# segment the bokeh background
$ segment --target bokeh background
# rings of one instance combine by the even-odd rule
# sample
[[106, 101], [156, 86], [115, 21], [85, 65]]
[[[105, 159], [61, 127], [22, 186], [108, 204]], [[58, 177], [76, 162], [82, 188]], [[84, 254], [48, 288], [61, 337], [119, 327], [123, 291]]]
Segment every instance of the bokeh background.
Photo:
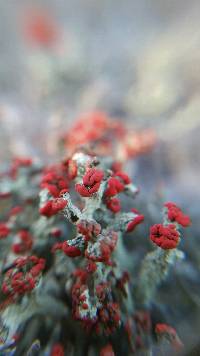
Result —
[[[155, 148], [144, 157], [139, 158], [131, 168], [135, 181], [142, 187], [141, 202], [148, 201], [153, 204], [156, 195], [165, 200], [172, 199], [186, 208], [194, 222], [185, 245], [191, 269], [188, 273], [188, 266], [182, 273], [188, 274], [189, 282], [183, 286], [190, 295], [196, 307], [195, 314], [189, 307], [186, 315], [181, 317], [181, 326], [185, 334], [190, 335], [190, 351], [200, 342], [197, 330], [200, 329], [199, 315], [196, 311], [200, 308], [199, 268], [200, 264], [198, 219], [200, 212], [199, 204], [200, 198], [200, 67], [200, 26], [199, 22], [200, 4], [199, 0], [100, 0], [46, 0], [42, 1], [12, 0], [0, 0], [0, 162], [3, 166], [13, 154], [31, 155], [46, 161], [53, 160], [56, 156], [56, 141], [59, 134], [67, 130], [77, 117], [82, 113], [95, 110], [102, 110], [120, 119], [137, 128], [153, 128], [157, 134], [158, 140]], [[34, 23], [38, 21], [38, 15], [41, 22], [51, 29], [44, 39], [34, 31]], [[195, 283], [190, 285], [192, 275]], [[178, 308], [178, 299], [175, 303]]]

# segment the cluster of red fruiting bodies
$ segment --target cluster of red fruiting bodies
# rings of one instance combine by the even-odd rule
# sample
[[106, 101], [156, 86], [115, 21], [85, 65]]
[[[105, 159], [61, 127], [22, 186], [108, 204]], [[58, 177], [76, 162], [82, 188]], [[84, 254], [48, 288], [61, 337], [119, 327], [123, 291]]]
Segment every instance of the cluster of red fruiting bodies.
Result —
[[[128, 129], [118, 120], [111, 120], [104, 112], [96, 111], [97, 112], [88, 113], [80, 117], [68, 133], [63, 135], [62, 140], [63, 143], [69, 153], [73, 153], [77, 147], [83, 147], [84, 149], [92, 146], [93, 153], [97, 153], [98, 155], [115, 156], [117, 160], [124, 161], [149, 151], [154, 146], [156, 139], [155, 132], [149, 129], [138, 132]], [[115, 140], [115, 145], [112, 144]]]
[[[91, 158], [81, 167], [73, 157], [39, 171], [41, 193], [45, 193], [45, 199], [40, 201], [38, 215], [43, 221], [55, 223], [62, 213], [66, 216], [70, 216], [69, 221], [75, 225], [76, 234], [75, 238], [64, 240], [63, 231], [54, 225], [50, 225], [49, 234], [58, 240], [55, 244], [51, 242], [48, 246], [48, 253], [64, 252], [66, 256], [74, 259], [76, 267], [71, 275], [71, 296], [72, 314], [75, 319], [80, 320], [87, 331], [106, 336], [106, 341], [122, 323], [133, 350], [133, 330], [135, 330], [134, 346], [141, 349], [144, 345], [142, 339], [145, 333], [150, 333], [150, 315], [135, 312], [133, 316], [127, 315], [125, 319], [123, 315], [122, 301], [128, 296], [127, 289], [130, 279], [129, 273], [125, 271], [114, 273], [118, 266], [118, 262], [115, 258], [118, 240], [122, 238], [122, 233], [131, 233], [145, 218], [134, 207], [127, 213], [121, 210], [121, 195], [128, 193], [132, 183], [130, 178], [122, 169], [122, 162], [114, 161], [108, 169], [101, 165], [101, 157], [98, 162], [89, 151], [85, 153]], [[35, 236], [27, 226], [15, 229], [15, 220], [26, 208], [26, 204], [33, 204], [28, 199], [21, 205], [13, 206], [9, 211], [6, 222], [0, 222], [0, 241], [15, 236], [11, 246], [12, 258], [10, 267], [6, 269], [2, 286], [2, 292], [15, 303], [25, 295], [29, 295], [39, 283], [40, 278], [45, 272], [45, 259], [36, 257], [32, 251], [35, 243]], [[176, 248], [180, 240], [179, 228], [189, 226], [190, 218], [184, 214], [178, 206], [171, 202], [165, 204], [165, 219], [164, 224], [157, 224], [150, 228], [150, 238], [153, 243], [165, 250]], [[78, 130], [77, 140], [84, 144], [87, 136], [88, 141], [95, 139], [100, 146], [105, 138], [113, 130], [124, 139], [127, 138], [120, 125], [112, 125], [106, 118], [96, 114], [95, 119], [101, 129], [98, 133], [91, 124], [87, 129], [81, 130], [81, 124]], [[84, 215], [84, 209], [88, 202], [98, 200], [99, 193], [101, 196], [100, 209], [108, 220], [102, 223]], [[14, 163], [9, 173], [10, 180], [15, 180], [22, 169], [29, 169], [32, 165], [32, 160], [17, 158]], [[51, 356], [64, 356], [64, 348], [63, 344], [55, 343], [51, 350]], [[100, 356], [114, 356], [115, 354], [110, 342], [100, 350]], [[175, 335], [170, 327], [166, 330], [158, 324], [156, 328], [157, 333]], [[71, 196], [77, 200], [77, 207], [80, 215], [76, 215], [76, 210], [70, 211], [72, 203]], [[9, 191], [0, 195], [2, 199], [12, 195]], [[72, 150], [73, 140], [67, 142]], [[21, 255], [21, 257], [13, 260], [13, 255]], [[92, 288], [92, 298], [89, 297]], [[124, 220], [120, 220], [121, 215]]]
[[40, 214], [45, 216], [50, 217], [56, 214], [60, 211], [66, 206], [66, 202], [61, 198], [62, 194], [63, 194], [69, 190], [69, 185], [71, 180], [75, 179], [77, 172], [77, 168], [75, 162], [69, 159], [56, 165], [44, 169], [42, 179], [40, 185], [41, 189], [47, 189], [52, 198], [45, 203], [40, 209]]
[[40, 212], [41, 214], [47, 216], [45, 217], [50, 217], [57, 214], [59, 211], [63, 210], [67, 203], [66, 201], [61, 198], [57, 199], [53, 199], [49, 201], [41, 208], [40, 207]]
[[164, 205], [165, 206], [167, 210], [167, 214], [168, 220], [172, 223], [176, 223], [182, 226], [183, 227], [187, 227], [189, 226], [191, 222], [189, 216], [185, 215], [179, 207], [175, 204], [171, 202], [169, 202]]
[[25, 294], [32, 291], [37, 285], [41, 274], [44, 269], [45, 265], [45, 261], [43, 258], [39, 258], [35, 256], [30, 256], [26, 257], [21, 257], [17, 259], [13, 262], [13, 266], [6, 272], [4, 280], [2, 286], [2, 291], [7, 295], [15, 300], [16, 298]]
[[[52, 196], [52, 199], [48, 200], [40, 209], [40, 213], [45, 216], [50, 217], [56, 214], [60, 211], [63, 210], [67, 203], [62, 197], [65, 192], [69, 191], [70, 180], [74, 179], [76, 178], [77, 170], [76, 164], [72, 161], [68, 160], [66, 165], [66, 162], [62, 163], [59, 168], [63, 172], [58, 175], [56, 174], [58, 166], [51, 168], [51, 172], [45, 173], [42, 179], [41, 188], [47, 189]], [[121, 171], [115, 171], [112, 175], [108, 180], [106, 189], [104, 195], [104, 201], [108, 209], [114, 213], [118, 213], [121, 209], [120, 199], [114, 197], [125, 190], [127, 185], [131, 183], [131, 181], [127, 174]], [[88, 168], [83, 178], [83, 182], [75, 185], [75, 190], [83, 197], [90, 197], [94, 194], [98, 192], [101, 183], [104, 177], [104, 173], [102, 170], [94, 168]], [[134, 220], [128, 224], [127, 228], [127, 232], [132, 231], [136, 225], [143, 221], [144, 217], [138, 213], [137, 209], [132, 209], [132, 211], [137, 213], [138, 215]], [[71, 163], [71, 170], [69, 175], [69, 169]], [[67, 167], [68, 171], [65, 171]]]
[[83, 184], [76, 184], [75, 188], [78, 193], [83, 197], [90, 197], [99, 190], [100, 185], [102, 180], [104, 176], [104, 174], [102, 170], [99, 170], [94, 168], [90, 168], [86, 173], [83, 178]]
[[[68, 256], [74, 258], [83, 255], [83, 250], [87, 261], [85, 268], [75, 270], [73, 275], [74, 283], [72, 288], [73, 314], [76, 319], [81, 319], [79, 313], [80, 305], [83, 310], [87, 311], [89, 307], [87, 303], [87, 299], [84, 293], [87, 289], [88, 282], [97, 269], [97, 263], [101, 262], [107, 265], [113, 265], [112, 255], [117, 243], [117, 233], [113, 231], [110, 235], [103, 239], [99, 238], [100, 250], [100, 255], [91, 254], [87, 248], [88, 243], [93, 242], [101, 235], [102, 229], [100, 224], [88, 221], [83, 219], [76, 223], [77, 232], [83, 237], [84, 245], [84, 249], [81, 250], [79, 245], [73, 244], [71, 240], [55, 244], [52, 251], [54, 252], [60, 249]], [[84, 198], [89, 198], [93, 197], [98, 193], [101, 183], [107, 178], [107, 182], [102, 201], [105, 205], [114, 215], [119, 213], [121, 209], [120, 201], [116, 196], [124, 191], [131, 182], [127, 174], [121, 171], [114, 171], [110, 177], [105, 178], [106, 174], [103, 170], [89, 167], [83, 176], [82, 183], [75, 184], [75, 190]], [[77, 172], [76, 162], [68, 161], [44, 170], [40, 188], [48, 190], [50, 198], [40, 209], [40, 214], [49, 218], [61, 211], [68, 205], [67, 199], [63, 199], [63, 194], [70, 191], [71, 182], [76, 178]], [[34, 256], [29, 256], [15, 260], [12, 267], [6, 272], [2, 288], [3, 293], [10, 296], [15, 300], [26, 293], [30, 293], [38, 283], [40, 275], [44, 269], [45, 264], [44, 259], [40, 259]], [[84, 320], [84, 325], [88, 331], [95, 328], [96, 333], [103, 332], [108, 335], [112, 334], [119, 325], [121, 318], [120, 306], [118, 302], [110, 301], [108, 297], [113, 285], [109, 282], [96, 284], [96, 294], [101, 305], [95, 319], [91, 320], [86, 318]], [[160, 247], [164, 249], [170, 249], [175, 248], [178, 244], [180, 235], [177, 229], [178, 225], [185, 227], [190, 224], [189, 218], [173, 203], [165, 203], [166, 215], [166, 222], [164, 225], [160, 224], [155, 225], [151, 228], [150, 235], [151, 240]], [[20, 242], [12, 244], [12, 249], [15, 254], [22, 254], [30, 250], [33, 242], [31, 234], [25, 230], [19, 230], [18, 235]], [[126, 226], [125, 231], [129, 232], [133, 231], [136, 226], [143, 221], [144, 216], [139, 214], [136, 209], [132, 209], [132, 212], [137, 215]], [[5, 223], [0, 223], [0, 234], [1, 238], [6, 238], [11, 232], [9, 225]], [[115, 287], [125, 291], [124, 286], [130, 278], [123, 277], [117, 280]], [[101, 355], [115, 354], [110, 343], [101, 350]], [[59, 353], [62, 355], [62, 345], [56, 345], [52, 350], [52, 355]], [[19, 207], [13, 207], [10, 212], [10, 216], [21, 213], [22, 209]], [[139, 338], [136, 344], [139, 345]]]
[[[18, 174], [21, 169], [25, 169], [29, 168], [33, 164], [33, 160], [31, 158], [27, 158], [17, 157], [13, 159], [12, 164], [9, 170], [0, 174], [0, 179], [10, 179], [15, 180]], [[0, 199], [6, 199], [11, 197], [12, 193], [8, 190], [9, 191], [0, 191]], [[15, 211], [13, 211], [14, 215], [15, 213]], [[12, 211], [11, 210], [11, 214], [12, 216]]]
[[[111, 288], [108, 281], [97, 285], [96, 284], [95, 291], [98, 301], [103, 305], [99, 309], [97, 314], [94, 319], [85, 318], [84, 322], [84, 326], [87, 331], [93, 330], [98, 334], [102, 334], [102, 330], [105, 335], [109, 335], [113, 333], [119, 325], [121, 319], [121, 315], [119, 303], [111, 301], [109, 301], [108, 295], [109, 295]], [[86, 269], [78, 269], [74, 272], [75, 282], [72, 289], [73, 310], [73, 314], [75, 319], [80, 320], [80, 314], [79, 310], [81, 304], [81, 308], [89, 312], [89, 306], [87, 302], [87, 298], [85, 293], [87, 290], [88, 282], [92, 275], [96, 271], [97, 267], [94, 263], [89, 262]]]
[[[114, 197], [125, 190], [127, 185], [131, 183], [131, 181], [127, 174], [123, 172], [115, 172], [107, 181], [107, 185], [103, 197], [103, 201], [107, 208], [115, 214], [120, 212], [121, 208], [119, 199]], [[87, 198], [91, 197], [97, 193], [103, 180], [105, 174], [102, 170], [94, 168], [88, 168], [83, 178], [83, 184], [75, 184], [75, 189], [82, 197]], [[101, 254], [97, 256], [92, 255], [89, 256], [87, 252], [85, 253], [86, 257], [98, 262], [109, 261], [112, 252], [116, 245], [117, 237], [116, 233], [112, 232], [112, 238], [103, 241], [99, 240], [101, 248]], [[95, 237], [101, 234], [101, 227], [98, 223], [88, 222], [85, 220], [81, 220], [76, 224], [78, 232], [82, 234], [85, 244], [85, 249], [87, 243], [94, 233]], [[67, 201], [62, 198], [57, 198], [52, 200], [48, 200], [40, 210], [41, 214], [49, 217], [55, 214], [60, 210], [62, 210], [67, 206]], [[62, 249], [64, 253], [70, 257], [76, 257], [81, 255], [81, 251], [78, 246], [70, 241], [66, 241], [62, 243], [58, 243], [54, 246], [53, 251], [60, 249]], [[144, 216], [139, 214], [139, 213], [135, 208], [131, 211], [137, 214], [131, 221], [129, 221], [126, 227], [126, 232], [132, 232], [136, 226], [144, 220]], [[113, 202], [117, 202], [117, 209], [114, 207]], [[60, 194], [62, 197], [63, 189]], [[42, 186], [47, 188], [49, 186]]]
[[167, 217], [166, 221], [164, 225], [160, 224], [157, 224], [151, 227], [150, 232], [150, 239], [157, 245], [163, 249], [171, 249], [176, 248], [179, 242], [180, 234], [178, 230], [178, 226], [186, 227], [190, 225], [190, 220], [189, 216], [185, 215], [179, 207], [175, 204], [171, 202], [165, 204], [166, 212], [166, 217]]
[[[28, 230], [24, 229], [20, 229], [17, 233], [11, 230], [13, 229], [7, 225], [10, 225], [7, 223], [0, 223], [0, 239], [4, 239], [13, 234], [14, 233], [16, 234], [16, 238], [17, 240], [12, 245], [12, 250], [14, 254], [23, 254], [31, 250], [33, 243], [33, 237]], [[20, 211], [21, 213], [21, 208]]]
[[[101, 262], [112, 265], [112, 253], [115, 248], [117, 240], [117, 233], [115, 238], [110, 240], [106, 243], [99, 239], [101, 247], [101, 252], [100, 256], [88, 254], [86, 247], [88, 242], [94, 238], [100, 236], [102, 226], [83, 220], [76, 224], [77, 230], [84, 238], [84, 242], [85, 256], [88, 261], [85, 268], [77, 269], [74, 273], [75, 282], [72, 289], [73, 310], [73, 314], [76, 319], [81, 319], [79, 312], [80, 304], [82, 309], [87, 311], [89, 307], [84, 293], [87, 289], [88, 280], [91, 280], [91, 273], [95, 273], [97, 269], [96, 262]], [[180, 235], [175, 224], [176, 223], [185, 227], [190, 224], [190, 219], [173, 203], [165, 203], [167, 221], [165, 225], [159, 224], [155, 225], [151, 228], [150, 235], [151, 240], [160, 247], [164, 249], [171, 249], [177, 247]], [[104, 308], [100, 308], [95, 320], [84, 318], [84, 324], [87, 329], [95, 328], [96, 333], [101, 332], [102, 328], [107, 335], [111, 334], [117, 327], [121, 318], [120, 313], [120, 307], [117, 302], [107, 302], [107, 295], [111, 290], [110, 282], [96, 285], [96, 293]], [[108, 209], [115, 214], [119, 213], [121, 209], [119, 199], [114, 197], [125, 190], [127, 185], [131, 184], [131, 180], [126, 173], [117, 171], [113, 172], [112, 176], [108, 178], [106, 187], [103, 196], [103, 201]], [[106, 174], [102, 170], [95, 168], [88, 168], [85, 173], [82, 179], [82, 183], [75, 184], [76, 191], [84, 198], [90, 198], [97, 193]], [[71, 241], [64, 241], [66, 242], [54, 244], [53, 252], [60, 249], [70, 257], [77, 257], [83, 255], [78, 246], [72, 244]], [[125, 227], [127, 232], [133, 231], [137, 224], [143, 221], [144, 217], [138, 213], [136, 209], [131, 210], [138, 215]], [[116, 199], [118, 208], [116, 209], [111, 208], [111, 201]], [[123, 289], [123, 282], [118, 281], [116, 285]], [[105, 347], [105, 352], [112, 347], [109, 345]], [[63, 200], [63, 207], [67, 206], [67, 202]], [[104, 354], [104, 350], [102, 350], [102, 355]], [[139, 346], [139, 338], [137, 343]]]

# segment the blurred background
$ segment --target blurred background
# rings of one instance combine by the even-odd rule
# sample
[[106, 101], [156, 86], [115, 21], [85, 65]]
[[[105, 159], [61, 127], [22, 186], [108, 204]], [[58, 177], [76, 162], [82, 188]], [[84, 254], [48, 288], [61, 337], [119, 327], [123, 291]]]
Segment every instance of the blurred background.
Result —
[[200, 36], [199, 15], [200, 5], [198, 0], [185, 1], [145, 0], [138, 1], [130, 0], [112, 0], [108, 1], [82, 0], [66, 1], [62, 0], [20, 1], [0, 0], [0, 134], [1, 144], [0, 157], [1, 161], [13, 154], [30, 154], [41, 157], [54, 156], [57, 134], [68, 128], [81, 113], [99, 109], [129, 122], [135, 127], [151, 127], [155, 129], [161, 145], [159, 153], [154, 160], [154, 174], [177, 176], [170, 189], [182, 190], [186, 194], [197, 195], [199, 178], [200, 90]]
[[[200, 188], [199, 190], [200, 170], [200, 28], [199, 22], [200, 4], [199, 0], [108, 0], [60, 0], [26, 1], [0, 0], [0, 163], [4, 163], [14, 154], [34, 156], [47, 161], [56, 158], [57, 135], [68, 129], [80, 114], [95, 110], [103, 111], [126, 122], [136, 128], [154, 128], [158, 138], [156, 147], [144, 157], [139, 158], [131, 169], [136, 182], [141, 188], [141, 199], [153, 202], [155, 194], [161, 195], [163, 200], [173, 200], [185, 207], [192, 217], [193, 225], [189, 234], [192, 241], [186, 242], [188, 255], [197, 275], [194, 284], [198, 291], [200, 258], [198, 251], [198, 231]], [[194, 344], [198, 342], [198, 337], [194, 330], [199, 321], [192, 319], [194, 327], [190, 331], [194, 338]], [[183, 318], [182, 323], [187, 330], [187, 319]], [[195, 299], [199, 307], [200, 300]]]

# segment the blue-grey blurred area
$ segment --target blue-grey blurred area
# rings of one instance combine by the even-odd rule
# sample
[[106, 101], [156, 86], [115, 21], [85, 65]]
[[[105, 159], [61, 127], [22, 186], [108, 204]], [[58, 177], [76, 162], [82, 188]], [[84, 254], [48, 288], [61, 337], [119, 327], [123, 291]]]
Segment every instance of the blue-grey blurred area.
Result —
[[[137, 127], [152, 127], [156, 130], [159, 141], [156, 150], [139, 164], [138, 179], [142, 179], [147, 187], [161, 180], [168, 185], [167, 197], [177, 195], [178, 200], [189, 201], [199, 195], [200, 103], [200, 49], [199, 1], [131, 0], [120, 1], [114, 0], [107, 1], [83, 0], [68, 1], [62, 0], [24, 1], [0, 0], [0, 95], [1, 161], [11, 154], [32, 154], [39, 157], [53, 157], [55, 153], [57, 133], [65, 131], [80, 113], [96, 109], [101, 109], [128, 122]], [[33, 45], [25, 36], [23, 22], [25, 18], [31, 20], [31, 11], [35, 8], [50, 17], [58, 30], [58, 40], [50, 47]]]
[[[1, 143], [0, 158], [1, 162], [13, 154], [32, 155], [42, 158], [55, 157], [57, 135], [67, 129], [79, 114], [98, 109], [105, 111], [112, 116], [116, 116], [137, 128], [150, 127], [155, 129], [158, 137], [158, 143], [155, 149], [146, 157], [140, 159], [132, 172], [145, 190], [162, 187], [167, 199], [174, 198], [196, 212], [199, 206], [200, 150], [200, 33], [199, 17], [200, 5], [198, 0], [185, 1], [181, 0], [166, 1], [162, 0], [109, 0], [76, 0], [72, 1], [60, 0], [26, 1], [0, 0], [0, 133]], [[31, 22], [31, 15], [35, 9], [50, 18], [58, 34], [55, 42], [50, 47], [34, 44], [26, 37], [24, 21]]]
[[[185, 1], [179, 0], [168, 1], [162, 0], [137, 1], [131, 0], [120, 1], [116, 0], [105, 1], [85, 0], [66, 1], [62, 0], [24, 1], [0, 0], [0, 95], [1, 161], [11, 154], [31, 154], [41, 157], [54, 155], [56, 137], [59, 132], [68, 128], [74, 119], [81, 113], [96, 109], [101, 109], [128, 122], [137, 127], [154, 127], [160, 140], [156, 150], [149, 158], [152, 162], [149, 168], [148, 162], [142, 164], [144, 181], [150, 170], [153, 181], [156, 176], [172, 181], [169, 189], [174, 195], [174, 190], [185, 195], [189, 194], [196, 196], [199, 192], [200, 106], [200, 34], [199, 15], [200, 5], [198, 0]], [[28, 42], [24, 33], [23, 20], [31, 17], [31, 9], [35, 8], [49, 16], [56, 26], [59, 34], [56, 42], [50, 47], [38, 46]]]

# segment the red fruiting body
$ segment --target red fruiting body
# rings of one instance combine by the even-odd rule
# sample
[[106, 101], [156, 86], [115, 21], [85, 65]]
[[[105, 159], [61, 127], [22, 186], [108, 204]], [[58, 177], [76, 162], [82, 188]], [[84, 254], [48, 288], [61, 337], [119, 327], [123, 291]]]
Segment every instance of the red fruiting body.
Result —
[[81, 255], [81, 251], [78, 247], [69, 245], [67, 242], [64, 242], [62, 245], [62, 249], [65, 254], [70, 257], [77, 257]]
[[54, 185], [52, 184], [44, 183], [40, 186], [42, 187], [40, 188], [47, 189], [52, 196], [56, 198], [57, 197], [59, 196], [60, 192], [58, 188]]
[[121, 179], [125, 185], [130, 184], [131, 182], [131, 180], [127, 174], [123, 172], [119, 171], [118, 170], [115, 174], [115, 176], [120, 177], [118, 178], [122, 178]]
[[125, 271], [121, 277], [122, 278], [117, 279], [116, 283], [116, 287], [123, 292], [124, 295], [127, 296], [127, 294], [125, 286], [130, 280], [130, 276], [128, 272]]
[[[86, 187], [81, 184], [77, 184], [76, 183], [75, 188], [77, 192], [78, 193], [83, 197], [89, 197], [93, 194], [91, 193], [90, 193]], [[98, 191], [100, 185], [99, 183], [95, 186], [98, 187], [98, 189], [97, 189]]]
[[56, 242], [52, 248], [51, 252], [54, 253], [58, 250], [62, 250], [63, 242], [58, 242], [57, 244]]
[[59, 197], [61, 197], [68, 192], [68, 189], [62, 189], [59, 194]]
[[159, 323], [157, 324], [156, 325], [155, 331], [158, 335], [159, 334], [167, 333], [175, 336], [176, 334], [176, 330], [172, 327], [164, 323]]
[[78, 278], [81, 283], [84, 284], [86, 281], [88, 275], [86, 270], [85, 270], [81, 268], [76, 268], [74, 272], [73, 273], [74, 277]]
[[52, 236], [56, 238], [59, 238], [62, 234], [62, 230], [58, 228], [53, 228], [50, 233], [51, 235]]
[[118, 194], [124, 190], [124, 184], [121, 182], [116, 178], [115, 177], [111, 177], [108, 181], [107, 189], [106, 189], [105, 193], [105, 197], [112, 197]]
[[13, 165], [16, 167], [27, 167], [31, 166], [33, 162], [31, 158], [20, 157], [16, 157], [13, 162]]
[[41, 207], [39, 211], [41, 215], [43, 215], [47, 217], [51, 217], [53, 215], [52, 212], [52, 203], [51, 201], [47, 201], [43, 207], [42, 208]]
[[9, 213], [9, 216], [14, 216], [22, 212], [23, 210], [24, 209], [20, 206], [16, 206], [12, 208]]
[[113, 163], [111, 167], [111, 168], [114, 173], [116, 173], [122, 169], [122, 162], [117, 161], [113, 162]]
[[51, 46], [56, 41], [58, 34], [58, 32], [55, 24], [51, 17], [41, 9], [33, 9], [33, 10], [27, 13], [26, 16], [24, 29], [26, 38], [34, 44], [42, 46], [47, 47]]
[[101, 254], [98, 258], [97, 261], [101, 262], [105, 262], [105, 263], [110, 261], [111, 253], [112, 253], [112, 249], [110, 245], [103, 241], [102, 241], [100, 245]]
[[46, 217], [50, 217], [56, 214], [60, 211], [64, 209], [67, 204], [67, 201], [61, 198], [57, 198], [57, 199], [47, 201], [43, 207], [39, 209], [40, 214], [46, 216]]
[[[126, 230], [126, 232], [132, 232], [136, 227], [136, 226], [144, 221], [144, 217], [143, 215], [139, 215], [135, 217], [135, 219], [134, 217], [132, 221], [128, 223]], [[133, 209], [132, 210], [135, 214], [135, 209]]]
[[183, 344], [179, 338], [177, 334], [175, 329], [172, 327], [164, 323], [158, 323], [157, 325], [156, 323], [155, 331], [157, 335], [159, 338], [164, 337], [168, 340], [177, 351], [181, 349], [183, 346]]
[[190, 225], [191, 223], [189, 216], [185, 215], [179, 207], [175, 204], [171, 202], [169, 202], [164, 205], [168, 210], [167, 215], [170, 222], [175, 222], [184, 227], [186, 227]]
[[67, 204], [67, 201], [61, 198], [56, 199], [52, 200], [52, 210], [54, 214], [55, 214], [61, 210], [63, 210]]
[[83, 177], [83, 184], [86, 186], [92, 186], [97, 183], [102, 181], [104, 174], [102, 170], [98, 170], [94, 168], [90, 168]]
[[65, 242], [57, 243], [53, 246], [52, 251], [53, 253], [58, 250], [62, 250], [67, 256], [72, 257], [77, 257], [81, 255], [81, 251], [78, 247], [70, 245], [66, 240]]
[[58, 198], [61, 192], [68, 191], [70, 179], [68, 172], [68, 167], [65, 162], [63, 163], [51, 166], [45, 169], [44, 172], [41, 182], [41, 188], [43, 189], [47, 189], [51, 195], [55, 198]]
[[175, 225], [172, 224], [165, 226], [161, 224], [157, 224], [153, 226], [152, 226], [150, 230], [150, 238], [155, 244], [163, 249], [171, 249], [176, 248], [179, 242], [179, 236], [180, 236], [177, 230], [176, 229]]
[[100, 234], [101, 230], [101, 226], [95, 221], [80, 220], [77, 225], [77, 229], [79, 233], [80, 233], [85, 237], [86, 241], [90, 240], [92, 237], [97, 236]]
[[111, 344], [107, 344], [106, 346], [102, 348], [100, 352], [100, 356], [115, 356], [115, 353], [114, 352]]
[[89, 261], [87, 265], [86, 269], [88, 273], [93, 273], [97, 270], [97, 266], [95, 262], [91, 261]]
[[50, 356], [64, 356], [64, 350], [63, 346], [59, 343], [57, 343], [53, 345]]
[[6, 199], [10, 197], [11, 196], [11, 192], [0, 192], [0, 199]]
[[16, 254], [21, 254], [26, 252], [30, 250], [31, 250], [33, 244], [33, 240], [31, 235], [28, 231], [24, 230], [22, 230], [18, 233], [19, 239], [20, 237], [20, 242], [18, 243], [14, 243], [12, 246], [12, 251]]
[[102, 180], [104, 176], [104, 175], [103, 171], [95, 169], [96, 168], [89, 168], [86, 173], [83, 177], [83, 184], [76, 184], [75, 187], [76, 191], [83, 197], [89, 197], [91, 196], [98, 191]]
[[11, 232], [9, 227], [4, 223], [0, 223], [0, 239], [3, 239], [7, 237], [10, 233]]
[[113, 212], [114, 213], [118, 213], [121, 209], [121, 207], [120, 200], [116, 198], [111, 198], [113, 199], [108, 199], [106, 202], [106, 204], [107, 208]]

